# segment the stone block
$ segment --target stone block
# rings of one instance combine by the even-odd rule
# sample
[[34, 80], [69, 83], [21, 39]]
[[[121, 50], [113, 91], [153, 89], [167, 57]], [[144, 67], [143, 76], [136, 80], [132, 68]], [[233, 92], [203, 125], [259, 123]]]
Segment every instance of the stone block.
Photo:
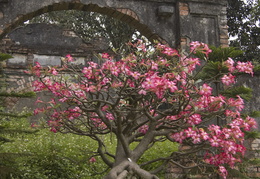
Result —
[[162, 5], [158, 7], [158, 15], [161, 16], [165, 17], [172, 16], [174, 14], [175, 10], [173, 6]]
[[61, 66], [61, 61], [60, 56], [54, 56], [40, 55], [34, 54], [34, 63], [37, 62], [38, 62], [43, 66]]
[[3, 12], [0, 11], [0, 18], [1, 20], [4, 16]]
[[228, 45], [229, 44], [229, 40], [225, 38], [226, 39], [220, 39], [220, 44], [223, 45]]
[[251, 146], [253, 150], [255, 150], [259, 149], [259, 144], [253, 143], [255, 144], [251, 144], [253, 145]]
[[179, 5], [179, 9], [180, 13], [181, 16], [185, 16], [189, 15], [189, 7], [187, 3], [181, 3], [180, 1]]
[[7, 67], [14, 68], [26, 67], [26, 64], [27, 56], [22, 54], [16, 54], [12, 55], [14, 57], [10, 59], [8, 59], [7, 63]]

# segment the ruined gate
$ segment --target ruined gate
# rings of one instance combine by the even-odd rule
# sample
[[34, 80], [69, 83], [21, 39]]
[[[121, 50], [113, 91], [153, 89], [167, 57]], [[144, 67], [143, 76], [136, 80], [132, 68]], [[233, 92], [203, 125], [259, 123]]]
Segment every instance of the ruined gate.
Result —
[[[137, 29], [141, 34], [145, 36], [150, 40], [158, 40], [173, 47], [185, 46], [191, 41], [201, 41], [216, 46], [220, 45], [224, 47], [228, 45], [228, 37], [226, 11], [227, 0], [0, 0], [0, 40], [7, 34], [11, 32], [25, 21], [47, 12], [63, 10], [76, 10], [97, 12], [123, 21]], [[29, 87], [32, 79], [26, 80], [21, 76], [22, 72], [18, 73], [14, 74], [8, 81], [24, 89], [29, 80]], [[246, 77], [240, 81], [244, 82], [249, 80], [248, 85], [259, 89], [259, 73], [256, 78]], [[247, 105], [250, 110], [259, 110], [259, 98], [255, 93], [252, 105]], [[252, 149], [260, 149], [259, 140], [252, 144]], [[31, 59], [30, 57], [18, 56], [19, 62]], [[15, 90], [20, 90], [17, 86]], [[23, 104], [29, 103], [25, 101]], [[20, 67], [15, 66], [19, 69]]]
[[0, 0], [0, 39], [4, 37], [5, 35], [25, 21], [41, 14], [52, 11], [65, 10], [77, 10], [98, 12], [118, 19], [123, 21], [135, 28], [150, 40], [156, 39], [167, 43], [171, 46], [175, 47], [179, 45], [184, 45], [192, 41], [198, 40], [210, 44], [218, 46], [220, 45], [225, 46], [228, 44], [227, 28], [226, 23], [226, 6], [227, 0], [144, 0]]
[[[22, 28], [16, 28], [26, 21], [47, 12], [63, 10], [73, 10], [97, 12], [120, 20], [137, 29], [143, 35], [151, 41], [158, 40], [171, 46], [176, 48], [188, 45], [190, 41], [201, 41], [213, 45], [220, 46], [228, 46], [226, 11], [227, 0], [0, 0], [0, 52], [11, 54], [14, 58], [11, 59], [6, 66], [6, 74], [10, 77], [7, 79], [10, 86], [10, 91], [22, 91], [30, 88], [32, 79], [25, 77], [23, 70], [30, 64], [37, 60], [45, 63], [45, 61], [53, 65], [60, 65], [60, 56], [62, 56], [61, 49], [69, 48], [69, 53], [75, 55], [70, 51], [84, 51], [92, 48], [92, 44], [82, 44], [80, 40], [69, 35], [63, 36], [64, 32], [51, 25], [47, 26], [37, 25], [37, 27], [29, 26]], [[87, 54], [78, 54], [77, 57], [82, 64], [89, 59]], [[30, 44], [35, 48], [37, 52], [28, 51], [28, 49], [23, 48], [22, 44]], [[9, 40], [3, 39], [7, 34], [14, 39]], [[73, 49], [71, 46], [84, 47], [84, 49]], [[51, 44], [60, 47], [57, 52]], [[36, 34], [41, 37], [33, 40]], [[64, 41], [68, 41], [70, 44], [65, 45]], [[43, 47], [48, 46], [48, 51]], [[45, 36], [49, 37], [43, 41]], [[20, 40], [16, 42], [16, 37]], [[52, 42], [56, 39], [57, 43]], [[21, 40], [23, 43], [19, 46]], [[32, 33], [34, 31], [38, 33]]]

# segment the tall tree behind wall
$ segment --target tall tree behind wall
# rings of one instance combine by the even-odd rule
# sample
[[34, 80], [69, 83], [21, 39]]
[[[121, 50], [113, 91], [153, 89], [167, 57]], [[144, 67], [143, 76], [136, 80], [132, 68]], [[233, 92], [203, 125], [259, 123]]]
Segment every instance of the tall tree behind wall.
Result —
[[228, 0], [228, 8], [227, 13], [228, 19], [229, 33], [230, 37], [235, 37], [235, 39], [230, 41], [230, 46], [237, 47], [244, 51], [244, 53], [239, 60], [243, 60], [245, 61], [250, 60], [254, 60], [260, 62], [260, 26], [259, 28], [260, 22], [260, 2], [257, 0]]
[[119, 48], [123, 45], [130, 40], [135, 32], [135, 29], [131, 27], [125, 23], [114, 18], [108, 16], [93, 12], [89, 12], [72, 10], [65, 11], [57, 11], [46, 13], [36, 17], [29, 21], [29, 23], [50, 23], [59, 25], [65, 28], [73, 30], [78, 35], [85, 41], [90, 41], [96, 37], [103, 37], [109, 42], [111, 47], [115, 48]]

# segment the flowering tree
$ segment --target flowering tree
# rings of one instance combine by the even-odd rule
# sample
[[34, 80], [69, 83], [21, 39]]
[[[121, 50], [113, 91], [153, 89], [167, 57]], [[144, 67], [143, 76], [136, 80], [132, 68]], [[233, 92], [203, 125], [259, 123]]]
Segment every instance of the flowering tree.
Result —
[[[188, 56], [180, 55], [177, 50], [158, 43], [152, 52], [147, 50], [144, 44], [139, 41], [135, 44], [130, 44], [131, 48], [137, 51], [126, 55], [116, 61], [106, 53], [102, 55], [104, 63], [100, 65], [90, 61], [82, 70], [70, 64], [73, 59], [70, 55], [63, 59], [64, 64], [61, 68], [55, 67], [44, 68], [38, 63], [28, 71], [38, 77], [33, 85], [38, 92], [47, 90], [51, 92], [54, 98], [50, 101], [45, 103], [47, 107], [35, 109], [35, 113], [44, 112], [47, 116], [50, 130], [54, 132], [72, 133], [89, 137], [98, 143], [97, 153], [111, 169], [105, 178], [123, 178], [130, 175], [146, 178], [159, 178], [155, 175], [167, 164], [171, 163], [185, 170], [196, 168], [202, 175], [211, 173], [220, 174], [224, 179], [228, 175], [227, 168], [234, 168], [236, 163], [240, 162], [246, 150], [243, 144], [244, 133], [257, 125], [254, 119], [240, 114], [244, 106], [243, 99], [238, 95], [231, 97], [213, 89], [215, 82], [221, 83], [221, 89], [226, 90], [235, 83], [235, 74], [239, 72], [253, 74], [251, 62], [235, 62], [230, 58], [222, 60], [219, 64], [217, 73], [214, 77], [202, 80], [198, 78], [208, 63], [208, 57], [211, 51], [206, 44], [198, 42], [192, 42], [190, 48], [191, 52]], [[168, 157], [159, 157], [144, 163], [138, 162], [142, 155], [157, 142], [161, 142], [167, 140], [180, 144], [180, 151], [173, 151]], [[100, 136], [112, 133], [116, 136], [117, 144], [116, 151], [110, 154]], [[144, 166], [155, 162], [161, 162], [161, 166], [151, 171], [144, 170]], [[217, 120], [224, 120], [226, 124], [221, 126], [216, 124]], [[202, 58], [194, 58], [194, 54], [202, 54]], [[129, 146], [133, 143], [137, 143], [134, 148]], [[95, 162], [95, 158], [91, 158], [91, 162]], [[67, 75], [69, 70], [72, 75]], [[38, 102], [44, 103], [39, 99]]]

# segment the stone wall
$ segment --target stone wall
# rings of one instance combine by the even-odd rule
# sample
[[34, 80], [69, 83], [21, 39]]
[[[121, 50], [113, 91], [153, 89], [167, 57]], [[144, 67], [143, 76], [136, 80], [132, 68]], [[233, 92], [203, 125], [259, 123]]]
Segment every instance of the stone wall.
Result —
[[226, 13], [226, 1], [222, 1], [206, 0], [202, 1], [196, 0], [180, 0], [179, 5], [180, 20], [180, 24], [181, 46], [184, 47], [192, 41], [200, 41], [212, 45], [226, 47], [228, 46], [228, 31]]
[[[62, 29], [56, 25], [44, 24], [30, 24], [23, 27], [17, 28], [0, 41], [0, 52], [10, 54], [14, 57], [1, 64], [4, 68], [4, 72], [6, 76], [6, 82], [8, 85], [7, 92], [17, 92], [32, 91], [32, 83], [35, 78], [23, 72], [31, 65], [34, 65], [36, 61], [41, 63], [42, 66], [61, 66], [62, 62], [61, 57], [71, 54], [75, 59], [74, 64], [78, 66], [84, 66], [89, 61], [94, 61], [98, 63], [102, 63], [93, 55], [103, 52], [109, 52], [108, 50], [109, 46], [104, 39], [93, 39], [92, 42], [86, 43], [72, 31], [66, 29]], [[35, 99], [28, 99], [8, 98], [7, 102], [9, 109], [15, 108], [17, 110], [22, 110], [25, 106], [30, 109], [34, 109], [35, 107], [34, 103]]]
[[0, 38], [2, 38], [13, 30], [25, 21], [43, 13], [60, 10], [77, 10], [97, 12], [121, 20], [134, 27], [151, 41], [156, 40], [163, 42], [176, 47], [180, 45], [180, 43], [187, 44], [191, 41], [197, 40], [212, 44], [217, 46], [222, 45], [228, 45], [226, 18], [226, 8], [227, 0], [152, 0], [94, 0], [96, 1], [88, 0], [23, 0], [0, 0]]

